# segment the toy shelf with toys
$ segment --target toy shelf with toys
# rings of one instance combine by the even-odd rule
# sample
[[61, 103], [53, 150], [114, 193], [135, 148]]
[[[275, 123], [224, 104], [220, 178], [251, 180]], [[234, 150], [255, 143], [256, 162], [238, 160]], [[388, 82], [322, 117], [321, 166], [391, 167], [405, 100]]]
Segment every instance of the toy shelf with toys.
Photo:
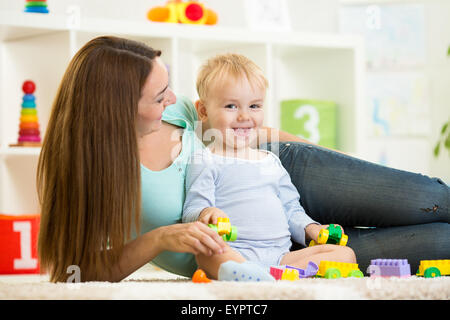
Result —
[[50, 7], [50, 14], [36, 14], [17, 11], [0, 11], [0, 212], [11, 215], [36, 214], [39, 210], [35, 182], [36, 168], [40, 147], [11, 147], [17, 140], [23, 94], [21, 85], [27, 80], [32, 80], [36, 85], [35, 95], [41, 135], [43, 139], [51, 110], [53, 99], [65, 69], [74, 53], [89, 40], [100, 35], [116, 35], [141, 41], [163, 51], [162, 58], [168, 67], [171, 87], [178, 94], [196, 100], [195, 82], [197, 69], [204, 60], [218, 53], [235, 52], [246, 55], [263, 68], [270, 83], [265, 108], [265, 125], [280, 128], [280, 106], [282, 101], [290, 99], [312, 99], [334, 101], [338, 107], [337, 128], [337, 148], [351, 154], [364, 157], [364, 117], [363, 113], [364, 95], [364, 47], [362, 38], [355, 36], [272, 31], [252, 31], [247, 29], [205, 25], [181, 24], [154, 22], [143, 19], [139, 21], [110, 20], [53, 13]]

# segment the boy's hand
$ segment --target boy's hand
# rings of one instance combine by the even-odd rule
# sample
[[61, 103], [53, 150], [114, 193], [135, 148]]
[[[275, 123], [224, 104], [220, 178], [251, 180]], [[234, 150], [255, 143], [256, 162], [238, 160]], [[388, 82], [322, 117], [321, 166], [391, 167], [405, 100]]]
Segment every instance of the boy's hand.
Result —
[[[312, 224], [307, 225], [305, 229], [307, 240], [314, 240], [316, 243], [318, 240], [318, 238], [320, 230], [328, 228], [329, 224], [325, 225], [321, 225], [312, 223]], [[336, 226], [338, 226], [341, 228], [343, 235], [344, 233], [345, 235], [343, 227], [337, 224], [333, 224]]]
[[215, 207], [209, 207], [202, 210], [199, 216], [198, 221], [202, 222], [206, 224], [217, 224], [217, 221], [219, 217], [228, 218], [228, 216], [221, 210]]

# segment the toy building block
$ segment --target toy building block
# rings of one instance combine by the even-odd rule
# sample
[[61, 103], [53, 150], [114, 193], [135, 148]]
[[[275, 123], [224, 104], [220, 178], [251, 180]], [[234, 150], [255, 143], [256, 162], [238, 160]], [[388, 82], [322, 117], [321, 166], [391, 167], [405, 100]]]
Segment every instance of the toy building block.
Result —
[[319, 265], [319, 269], [317, 273], [317, 277], [323, 277], [329, 279], [334, 279], [342, 277], [363, 277], [363, 273], [359, 269], [357, 264], [353, 263], [349, 263], [329, 261], [321, 261]]
[[281, 280], [282, 275], [284, 270], [282, 267], [270, 267], [270, 274], [277, 280]]
[[281, 278], [281, 280], [287, 280], [292, 281], [299, 280], [299, 272], [297, 268], [286, 268], [285, 270], [284, 268]]
[[333, 225], [335, 224], [331, 224], [325, 229], [321, 229], [318, 236], [317, 243], [313, 240], [310, 242], [309, 246], [313, 246], [319, 244], [337, 244], [342, 246], [346, 246], [348, 241], [348, 236], [342, 233], [342, 229], [338, 226]]
[[208, 278], [207, 277], [205, 273], [202, 269], [197, 269], [195, 273], [193, 274], [192, 278], [192, 282], [197, 283], [208, 283], [212, 281]]
[[307, 266], [306, 269], [299, 269], [300, 275], [301, 278], [310, 277], [312, 277], [316, 275], [318, 271], [318, 267], [314, 262], [310, 261]]
[[443, 276], [448, 275], [450, 275], [450, 260], [446, 259], [448, 260], [421, 260], [420, 263], [419, 268], [416, 274], [418, 276], [422, 276], [426, 278], [431, 278]]
[[231, 223], [230, 223], [228, 218], [219, 217], [217, 223], [217, 227], [219, 235], [228, 234], [231, 232]]
[[27, 0], [25, 6], [24, 12], [35, 13], [49, 13], [49, 11], [47, 5], [46, 0]]
[[[296, 280], [304, 278], [311, 277], [315, 276], [318, 270], [318, 266], [314, 263], [311, 260], [308, 264], [306, 269], [297, 268], [292, 266], [287, 265], [283, 267], [282, 266], [272, 267], [270, 269], [270, 274], [277, 280]], [[295, 270], [293, 274], [291, 270]]]
[[229, 221], [229, 218], [225, 218], [219, 217], [216, 225], [212, 224], [208, 224], [208, 226], [217, 232], [221, 236], [224, 241], [235, 241], [237, 238], [237, 229], [236, 227], [231, 225]]
[[407, 277], [411, 276], [411, 272], [410, 265], [406, 259], [373, 259], [367, 270], [371, 277]]
[[0, 258], [0, 274], [33, 274], [40, 273], [40, 268], [37, 256], [37, 243], [40, 219], [40, 215], [20, 216], [0, 215], [0, 245], [1, 249]]

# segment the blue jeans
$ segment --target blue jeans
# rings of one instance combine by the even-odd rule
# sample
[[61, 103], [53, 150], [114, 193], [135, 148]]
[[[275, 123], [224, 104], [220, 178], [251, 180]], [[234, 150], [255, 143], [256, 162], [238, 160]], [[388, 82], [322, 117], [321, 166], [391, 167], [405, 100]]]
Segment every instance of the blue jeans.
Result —
[[[408, 259], [413, 274], [417, 271], [420, 260], [439, 259], [450, 259], [450, 188], [439, 179], [375, 164], [316, 146], [294, 142], [267, 143], [263, 148], [270, 150], [279, 156], [283, 165], [289, 173], [293, 183], [299, 191], [301, 204], [311, 218], [323, 224], [336, 223], [342, 225], [349, 238], [348, 245], [355, 251], [361, 271], [365, 273], [372, 259], [381, 258]], [[370, 229], [357, 228], [362, 226]]]

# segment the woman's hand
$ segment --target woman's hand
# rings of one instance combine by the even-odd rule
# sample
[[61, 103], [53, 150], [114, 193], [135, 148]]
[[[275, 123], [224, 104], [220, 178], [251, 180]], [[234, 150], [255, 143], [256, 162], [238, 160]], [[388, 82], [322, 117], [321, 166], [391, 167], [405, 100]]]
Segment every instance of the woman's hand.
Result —
[[204, 209], [203, 209], [200, 214], [198, 220], [198, 221], [202, 222], [206, 224], [217, 224], [218, 219], [216, 219], [220, 217], [227, 218], [229, 217], [221, 210], [215, 207], [208, 207]]
[[[312, 223], [306, 226], [305, 231], [307, 238], [307, 239], [316, 241], [317, 242], [320, 230], [328, 228], [329, 224], [325, 225], [321, 225]], [[342, 231], [342, 234], [345, 234], [343, 227], [337, 224], [333, 224], [336, 226], [340, 227]]]
[[161, 251], [188, 252], [195, 255], [202, 254], [209, 256], [216, 254], [221, 254], [225, 252], [227, 247], [224, 241], [217, 233], [202, 222], [197, 221], [190, 223], [174, 224], [158, 228], [159, 235], [157, 237]]

